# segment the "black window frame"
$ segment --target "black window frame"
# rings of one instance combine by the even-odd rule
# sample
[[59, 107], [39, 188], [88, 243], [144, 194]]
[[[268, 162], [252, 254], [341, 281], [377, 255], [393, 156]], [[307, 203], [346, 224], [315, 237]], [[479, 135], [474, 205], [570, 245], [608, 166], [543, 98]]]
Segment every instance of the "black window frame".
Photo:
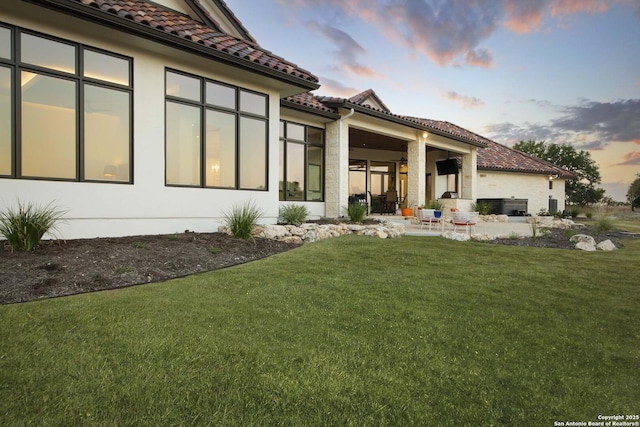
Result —
[[[200, 188], [237, 191], [269, 191], [269, 127], [270, 123], [269, 112], [269, 96], [270, 95], [231, 84], [169, 67], [165, 67], [164, 77], [165, 119], [165, 171], [164, 178], [166, 187], [174, 187]], [[174, 184], [167, 183], [167, 125], [169, 118], [167, 114], [167, 102], [182, 104], [199, 108], [200, 112], [200, 185]], [[206, 124], [207, 111], [216, 111], [234, 115], [235, 119], [235, 183], [234, 187], [224, 186], [211, 186], [206, 184]], [[265, 123], [264, 141], [265, 145], [265, 163], [264, 188], [244, 188], [240, 186], [241, 180], [241, 172], [240, 145], [241, 141], [240, 126], [242, 118], [256, 119]], [[200, 80], [200, 101], [167, 94], [167, 76], [169, 72]], [[206, 90], [207, 82], [227, 87], [235, 90], [235, 108], [231, 108], [213, 104], [207, 102]], [[265, 116], [240, 110], [240, 97], [242, 92], [254, 94], [264, 97], [265, 104], [264, 106]]]
[[[307, 125], [298, 122], [282, 119], [280, 122], [282, 130], [279, 139], [280, 149], [283, 150], [282, 154], [283, 160], [280, 166], [283, 179], [283, 181], [279, 184], [283, 186], [282, 191], [279, 191], [279, 201], [304, 202], [324, 202], [326, 187], [325, 183], [326, 163], [326, 133], [325, 129], [320, 127]], [[288, 191], [285, 191], [287, 182], [287, 173], [288, 155], [287, 148], [289, 143], [299, 144], [304, 146], [304, 195], [303, 200], [295, 199], [289, 199]], [[315, 199], [310, 200], [308, 197], [309, 191], [309, 147], [317, 147], [322, 149], [321, 190], [321, 196], [319, 200]], [[289, 138], [287, 134], [287, 123], [304, 127], [304, 139], [302, 140], [295, 138]], [[309, 142], [309, 129], [314, 129], [320, 131], [322, 136], [320, 143]]]
[[[93, 46], [65, 39], [22, 27], [0, 22], [0, 27], [10, 29], [11, 59], [0, 58], [0, 66], [11, 70], [11, 171], [10, 175], [0, 174], [0, 178], [73, 182], [81, 182], [130, 185], [134, 183], [134, 63], [133, 58]], [[23, 176], [22, 171], [22, 117], [21, 113], [22, 95], [20, 89], [22, 71], [30, 72], [45, 76], [74, 82], [76, 87], [75, 112], [76, 119], [75, 140], [75, 178], [68, 178], [37, 176]], [[84, 102], [84, 85], [90, 85], [126, 93], [129, 98], [129, 116], [128, 181], [86, 179], [85, 175]], [[71, 46], [75, 48], [75, 73], [69, 73], [23, 62], [21, 56], [21, 34], [26, 34], [44, 39]], [[82, 53], [86, 50], [128, 61], [128, 85], [120, 84], [84, 76], [84, 58]]]

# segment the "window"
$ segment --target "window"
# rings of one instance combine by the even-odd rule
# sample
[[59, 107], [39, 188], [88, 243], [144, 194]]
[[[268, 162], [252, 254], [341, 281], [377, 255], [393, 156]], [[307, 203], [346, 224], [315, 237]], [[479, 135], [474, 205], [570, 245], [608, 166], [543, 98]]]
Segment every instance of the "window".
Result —
[[[82, 45], [15, 28], [0, 25], [0, 176], [15, 178], [36, 178], [81, 181], [132, 182], [132, 96], [131, 59]], [[12, 58], [12, 52], [16, 52], [16, 58]]]
[[267, 132], [268, 124], [267, 105], [268, 99], [266, 95], [248, 91], [244, 89], [171, 70], [166, 70], [166, 185], [258, 190], [267, 190], [267, 149], [268, 145]]
[[299, 201], [322, 201], [324, 192], [324, 130], [291, 122], [281, 121], [280, 128], [280, 200]]

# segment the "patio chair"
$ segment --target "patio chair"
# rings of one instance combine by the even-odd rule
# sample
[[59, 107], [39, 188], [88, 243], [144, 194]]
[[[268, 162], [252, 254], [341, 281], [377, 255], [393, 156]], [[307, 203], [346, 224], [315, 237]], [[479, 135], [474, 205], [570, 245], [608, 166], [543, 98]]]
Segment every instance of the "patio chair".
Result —
[[441, 215], [441, 211], [437, 211], [433, 209], [424, 209], [421, 207], [417, 207], [417, 215], [420, 225], [421, 230], [423, 225], [429, 223], [429, 231], [431, 231], [432, 223], [440, 224], [443, 219]]
[[478, 212], [464, 212], [456, 211], [451, 213], [451, 223], [453, 226], [454, 233], [458, 227], [465, 226], [465, 232], [470, 233], [471, 230], [475, 231], [475, 226], [478, 220], [479, 214]]
[[398, 208], [398, 198], [397, 191], [393, 190], [388, 190], [386, 194], [382, 203], [381, 212], [379, 213], [383, 214], [387, 213], [392, 215], [395, 214]]

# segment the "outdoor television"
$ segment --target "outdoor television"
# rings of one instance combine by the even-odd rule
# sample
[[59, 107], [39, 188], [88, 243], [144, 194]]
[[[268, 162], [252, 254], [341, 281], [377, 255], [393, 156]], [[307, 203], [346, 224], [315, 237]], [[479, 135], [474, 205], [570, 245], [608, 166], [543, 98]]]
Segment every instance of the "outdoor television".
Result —
[[436, 161], [437, 174], [440, 175], [458, 174], [458, 168], [457, 159], [453, 158], [439, 161]]

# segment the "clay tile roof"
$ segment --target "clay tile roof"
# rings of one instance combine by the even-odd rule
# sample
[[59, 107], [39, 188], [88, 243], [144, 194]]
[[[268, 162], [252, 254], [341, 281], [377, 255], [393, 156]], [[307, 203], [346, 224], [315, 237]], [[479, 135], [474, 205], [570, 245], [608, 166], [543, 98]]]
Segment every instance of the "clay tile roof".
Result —
[[[371, 88], [367, 90], [362, 92], [350, 98], [349, 97], [349, 101], [355, 104], [359, 104], [365, 106], [364, 101], [372, 97], [376, 103], [383, 107], [383, 112], [391, 113], [389, 109], [386, 105], [377, 95]], [[366, 106], [372, 108], [368, 104]]]
[[405, 116], [407, 120], [419, 123], [428, 128], [438, 131], [440, 133], [459, 138], [476, 143], [477, 145], [485, 147], [491, 141], [484, 137], [466, 129], [446, 121], [440, 121], [429, 119]]
[[575, 173], [552, 164], [546, 161], [530, 155], [489, 140], [487, 147], [477, 152], [477, 165], [478, 169], [507, 171], [553, 175], [567, 179], [576, 179]]
[[327, 106], [319, 101], [312, 93], [308, 92], [304, 92], [293, 96], [286, 97], [283, 101], [316, 110], [323, 112], [337, 115], [338, 111], [335, 109]]
[[[128, 23], [136, 23], [141, 31], [145, 28], [153, 29], [175, 38], [177, 44], [180, 39], [193, 42], [194, 47], [200, 45], [211, 49], [211, 55], [221, 59], [228, 55], [243, 60], [254, 69], [259, 70], [263, 67], [269, 71], [274, 71], [286, 74], [286, 77], [302, 80], [305, 87], [318, 87], [319, 80], [316, 76], [292, 63], [262, 48], [251, 39], [236, 38], [228, 34], [223, 33], [210, 15], [206, 13], [206, 21], [209, 25], [204, 24], [178, 12], [165, 8], [160, 5], [142, 0], [33, 0], [53, 7], [75, 12], [81, 12], [83, 16], [89, 15], [100, 18], [105, 22], [103, 14], [108, 14], [112, 18], [106, 21], [116, 24], [119, 28]], [[229, 17], [250, 37], [232, 13]], [[113, 17], [123, 21], [114, 23]], [[195, 5], [202, 9], [196, 0]], [[220, 0], [224, 8], [225, 3]]]

